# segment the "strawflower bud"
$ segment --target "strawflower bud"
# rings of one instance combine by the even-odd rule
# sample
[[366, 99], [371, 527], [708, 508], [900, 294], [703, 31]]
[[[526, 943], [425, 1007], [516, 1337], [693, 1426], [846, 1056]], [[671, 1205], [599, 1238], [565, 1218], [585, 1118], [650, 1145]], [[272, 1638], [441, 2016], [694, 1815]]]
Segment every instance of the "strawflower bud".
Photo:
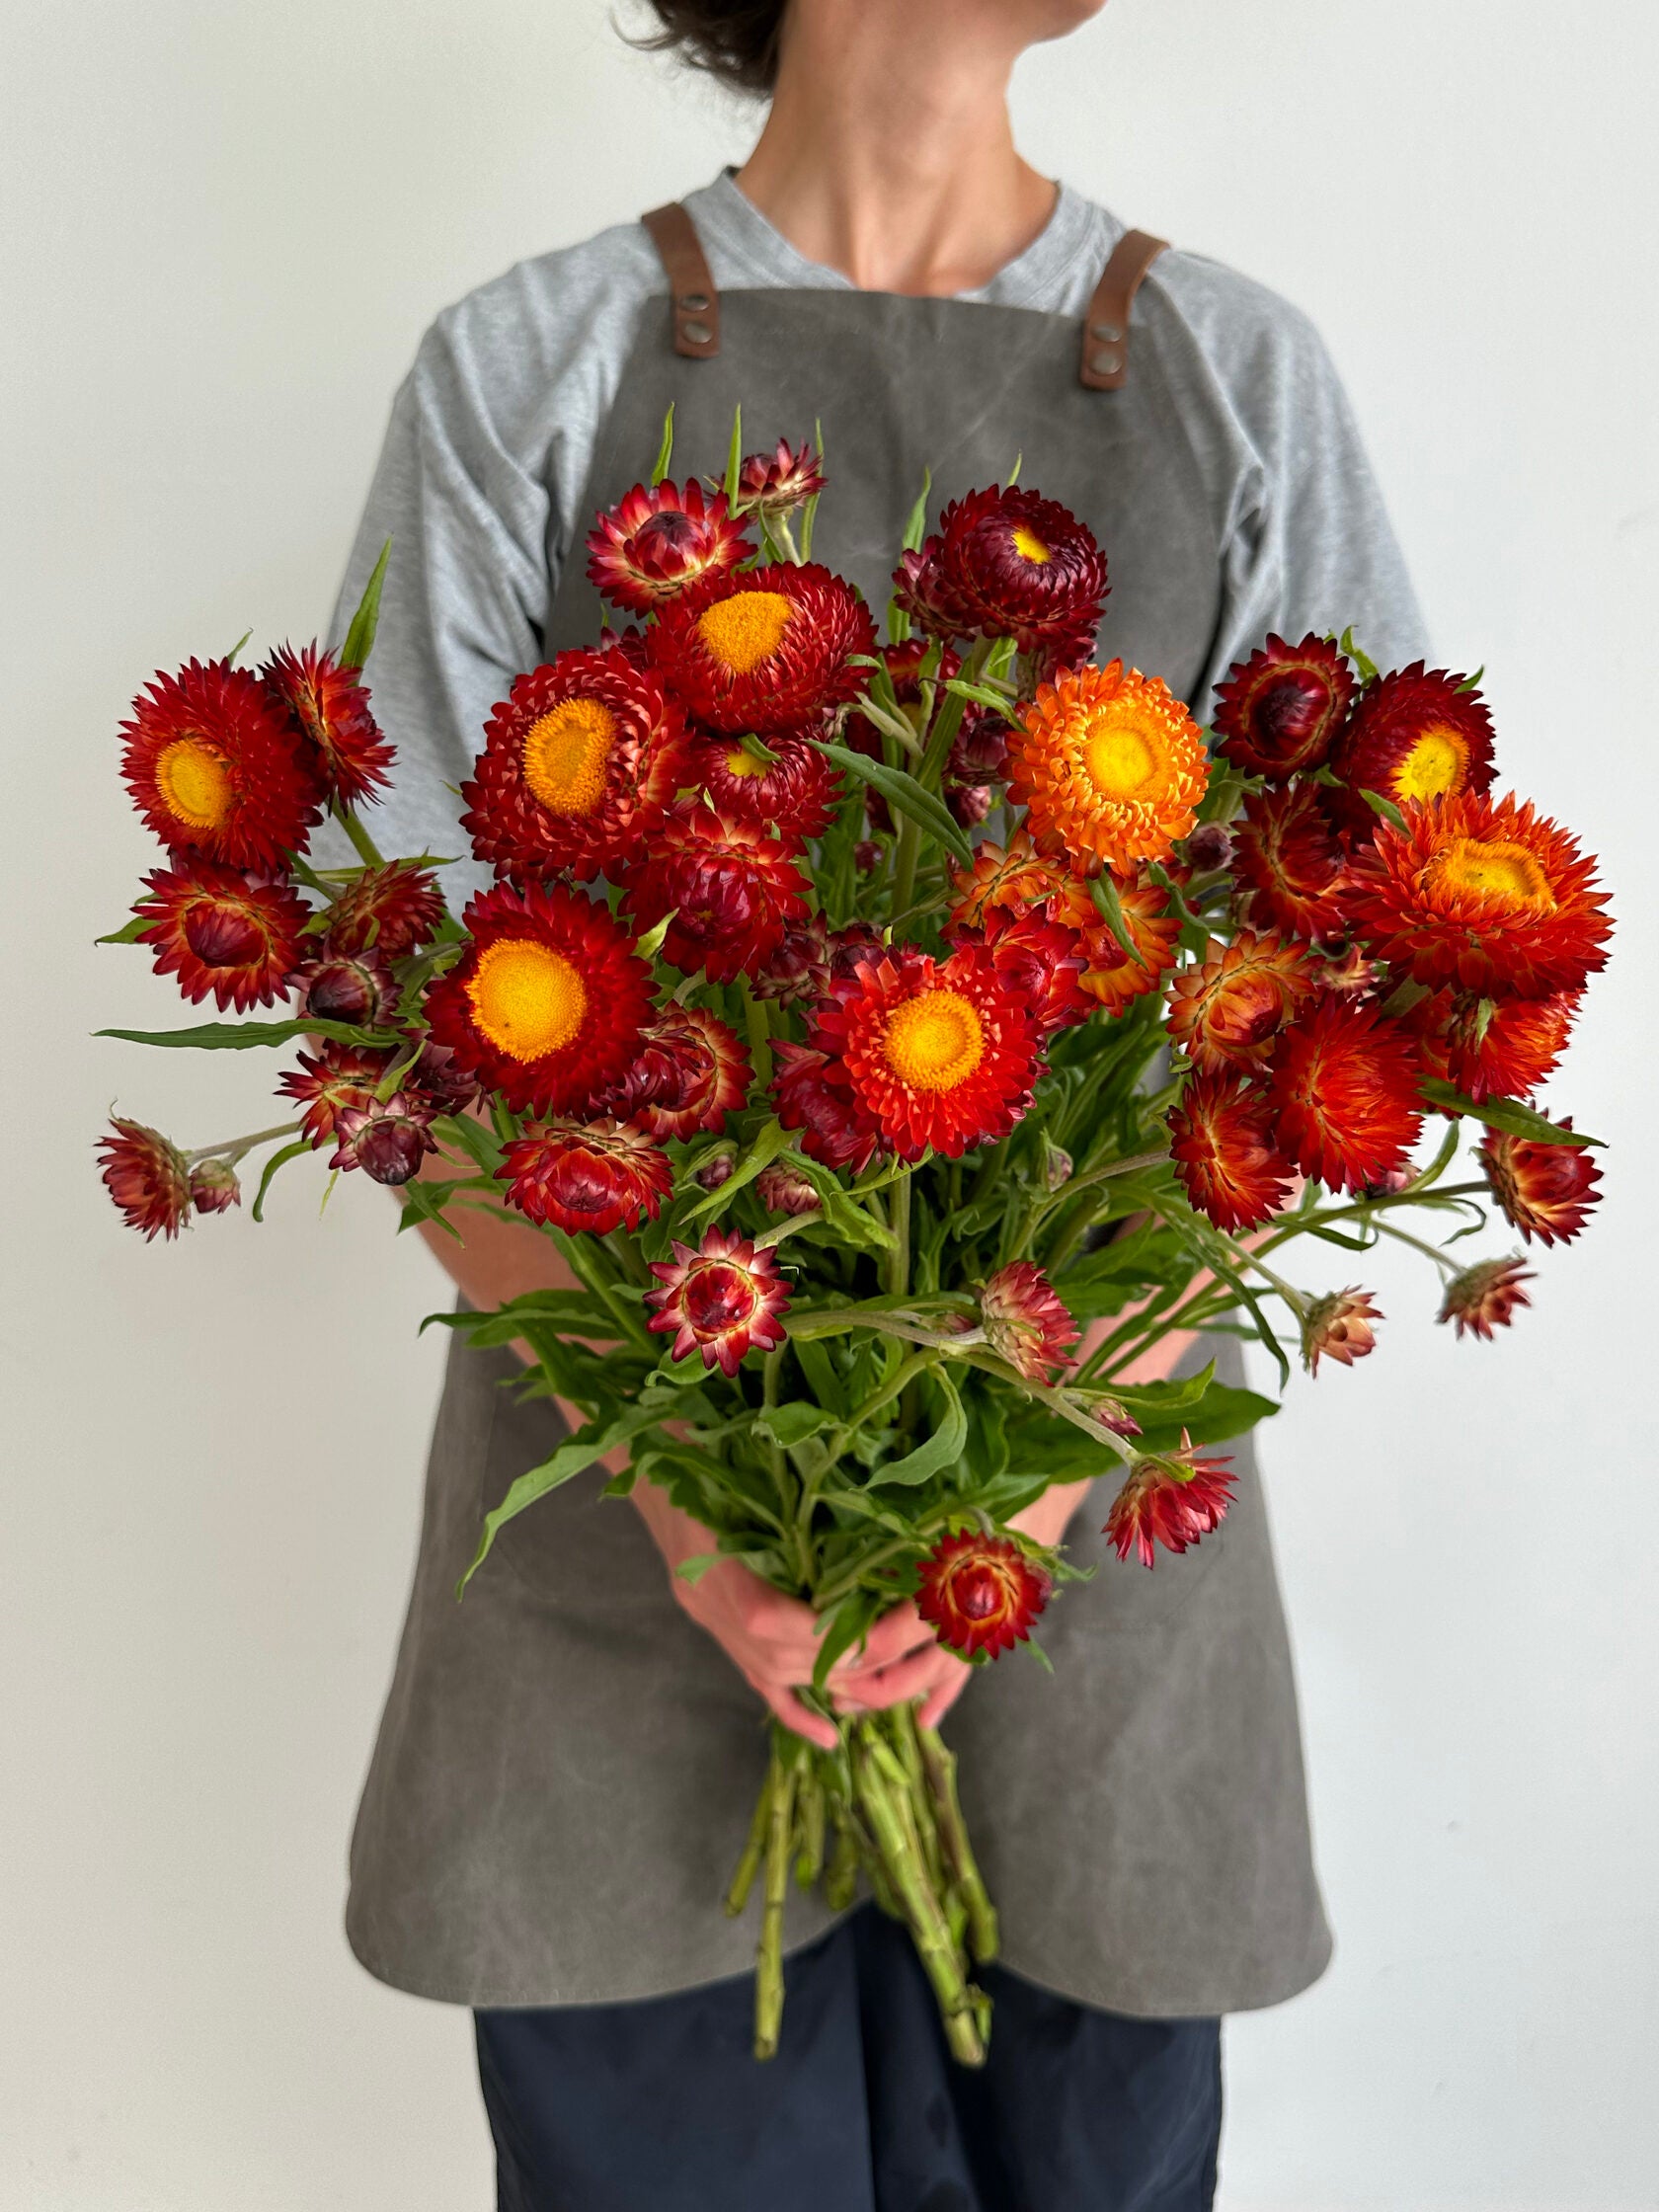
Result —
[[1455, 1323], [1458, 1337], [1469, 1332], [1490, 1341], [1495, 1327], [1511, 1324], [1516, 1308], [1531, 1305], [1531, 1300], [1521, 1285], [1536, 1278], [1517, 1255], [1503, 1259], [1476, 1263], [1455, 1278], [1446, 1290], [1439, 1320]]
[[240, 1181], [230, 1161], [221, 1157], [202, 1160], [192, 1168], [190, 1176], [190, 1195], [195, 1211], [201, 1214], [215, 1214], [239, 1205], [241, 1201]]
[[1371, 1294], [1352, 1288], [1318, 1299], [1309, 1309], [1303, 1326], [1302, 1352], [1308, 1374], [1316, 1375], [1321, 1357], [1327, 1357], [1347, 1366], [1375, 1349], [1374, 1324], [1382, 1318]]

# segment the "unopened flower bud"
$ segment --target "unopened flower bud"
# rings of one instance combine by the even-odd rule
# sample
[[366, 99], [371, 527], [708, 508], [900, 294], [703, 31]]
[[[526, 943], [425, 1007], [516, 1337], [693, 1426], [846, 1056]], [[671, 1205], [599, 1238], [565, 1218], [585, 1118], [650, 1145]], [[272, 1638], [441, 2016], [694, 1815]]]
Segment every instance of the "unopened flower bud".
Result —
[[820, 1211], [821, 1202], [818, 1192], [808, 1177], [792, 1164], [775, 1162], [762, 1169], [756, 1180], [755, 1189], [760, 1202], [770, 1213], [798, 1217]]
[[1207, 873], [1226, 868], [1230, 863], [1233, 851], [1233, 839], [1225, 825], [1216, 822], [1198, 824], [1186, 839], [1186, 851], [1189, 864], [1196, 872]]
[[437, 1149], [429, 1128], [434, 1117], [430, 1104], [401, 1090], [387, 1101], [372, 1100], [362, 1109], [350, 1108], [341, 1113], [336, 1124], [337, 1149], [329, 1164], [336, 1169], [361, 1168], [372, 1180], [396, 1188], [415, 1176], [426, 1153]]
[[1051, 1194], [1060, 1190], [1072, 1176], [1074, 1163], [1071, 1154], [1045, 1139], [1045, 1149], [1043, 1177], [1046, 1190]]
[[1354, 1288], [1322, 1297], [1311, 1305], [1304, 1322], [1302, 1348], [1304, 1361], [1308, 1373], [1315, 1376], [1322, 1356], [1348, 1366], [1375, 1349], [1374, 1324], [1382, 1318], [1371, 1295]]
[[1142, 1426], [1135, 1419], [1121, 1400], [1108, 1397], [1096, 1401], [1091, 1408], [1095, 1420], [1109, 1432], [1125, 1440], [1131, 1440], [1143, 1434]]
[[1468, 1332], [1490, 1340], [1496, 1327], [1511, 1324], [1516, 1308], [1530, 1305], [1532, 1300], [1521, 1286], [1535, 1278], [1518, 1256], [1478, 1262], [1456, 1277], [1446, 1289], [1439, 1320], [1455, 1322], [1459, 1338]]
[[729, 1148], [715, 1152], [696, 1173], [696, 1181], [706, 1192], [712, 1192], [722, 1187], [730, 1178], [735, 1168], [735, 1152]]
[[389, 973], [377, 963], [363, 959], [339, 956], [317, 961], [295, 972], [297, 1014], [364, 1026], [377, 1026], [388, 1019], [396, 1003], [396, 990]]
[[209, 1158], [195, 1164], [190, 1173], [190, 1196], [195, 1211], [203, 1214], [220, 1213], [240, 1204], [241, 1186], [234, 1168], [225, 1158]]

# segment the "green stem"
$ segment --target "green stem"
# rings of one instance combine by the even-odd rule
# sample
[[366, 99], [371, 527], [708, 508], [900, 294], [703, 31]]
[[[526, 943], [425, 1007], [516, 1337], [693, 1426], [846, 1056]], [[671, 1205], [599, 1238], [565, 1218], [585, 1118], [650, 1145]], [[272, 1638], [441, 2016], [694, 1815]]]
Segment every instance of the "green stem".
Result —
[[385, 861], [355, 812], [337, 805], [333, 810], [335, 817], [362, 861], [369, 867], [378, 868], [385, 865]]
[[774, 1768], [769, 1766], [757, 1797], [749, 1834], [724, 1899], [724, 1910], [730, 1918], [740, 1917], [746, 1907], [760, 1860], [769, 1822]]
[[898, 1896], [941, 2011], [948, 2045], [960, 2064], [976, 2066], [984, 2063], [985, 2051], [962, 1960], [951, 1937], [944, 1910], [929, 1884], [913, 1821], [908, 1782], [901, 1763], [876, 1727], [862, 1725], [854, 1754], [855, 1784], [883, 1866]]
[[889, 1224], [896, 1239], [895, 1248], [888, 1254], [886, 1272], [886, 1289], [889, 1296], [904, 1296], [909, 1287], [912, 1173], [907, 1170], [892, 1186]]
[[770, 1083], [773, 1065], [770, 1041], [769, 1003], [754, 996], [748, 978], [742, 980], [742, 993], [754, 1081], [762, 1091]]
[[795, 1866], [796, 1883], [804, 1891], [811, 1891], [823, 1871], [825, 1856], [827, 1805], [824, 1783], [814, 1764], [809, 1760], [800, 1790], [797, 1820], [798, 1846]]
[[771, 2059], [777, 2050], [784, 1999], [782, 1940], [797, 1772], [797, 1739], [787, 1739], [780, 1725], [773, 1723], [773, 1765], [765, 1842], [763, 1912], [756, 1963], [754, 2056], [759, 2060]]
[[933, 1799], [940, 1841], [956, 1886], [967, 1908], [969, 1940], [975, 1960], [983, 1965], [995, 1959], [999, 1946], [998, 1919], [978, 1866], [961, 1809], [956, 1778], [956, 1759], [944, 1744], [937, 1730], [916, 1724], [915, 1734]]
[[907, 911], [913, 904], [915, 879], [920, 847], [920, 829], [913, 817], [905, 814], [901, 819], [896, 852], [892, 909], [895, 913]]
[[833, 1809], [834, 1841], [825, 1878], [825, 1898], [831, 1910], [840, 1913], [850, 1906], [856, 1893], [860, 1854], [859, 1840], [849, 1810], [837, 1799]]
[[302, 1121], [296, 1120], [252, 1135], [194, 1149], [186, 1153], [187, 1164], [192, 1165], [210, 1157], [222, 1157], [232, 1166], [249, 1151], [263, 1145], [292, 1136], [303, 1127]]

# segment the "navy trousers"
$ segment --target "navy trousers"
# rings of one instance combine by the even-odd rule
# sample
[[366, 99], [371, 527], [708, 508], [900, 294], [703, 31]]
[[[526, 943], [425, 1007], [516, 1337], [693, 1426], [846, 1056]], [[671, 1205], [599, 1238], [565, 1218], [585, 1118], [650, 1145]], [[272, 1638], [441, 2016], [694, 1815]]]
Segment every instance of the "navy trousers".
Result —
[[1210, 2212], [1222, 2115], [1219, 2020], [1139, 2020], [1075, 2005], [996, 1968], [983, 1973], [996, 2013], [985, 2070], [965, 2071], [948, 2058], [930, 1992], [905, 1932], [866, 1905], [788, 1964], [784, 2030], [776, 2059], [758, 2065], [750, 2055], [752, 1980], [746, 1976], [656, 2001], [569, 2008], [480, 2011], [476, 2015], [480, 2076], [498, 2159], [498, 2212]]

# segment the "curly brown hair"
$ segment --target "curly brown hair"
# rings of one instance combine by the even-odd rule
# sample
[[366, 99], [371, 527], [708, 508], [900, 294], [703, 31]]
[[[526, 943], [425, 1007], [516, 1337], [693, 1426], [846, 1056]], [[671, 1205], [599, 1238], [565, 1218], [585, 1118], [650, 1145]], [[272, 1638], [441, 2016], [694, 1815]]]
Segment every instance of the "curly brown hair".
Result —
[[662, 30], [637, 41], [651, 49], [677, 50], [685, 60], [734, 90], [762, 95], [771, 92], [775, 85], [781, 30], [788, 0], [650, 0], [650, 8], [661, 22]]

